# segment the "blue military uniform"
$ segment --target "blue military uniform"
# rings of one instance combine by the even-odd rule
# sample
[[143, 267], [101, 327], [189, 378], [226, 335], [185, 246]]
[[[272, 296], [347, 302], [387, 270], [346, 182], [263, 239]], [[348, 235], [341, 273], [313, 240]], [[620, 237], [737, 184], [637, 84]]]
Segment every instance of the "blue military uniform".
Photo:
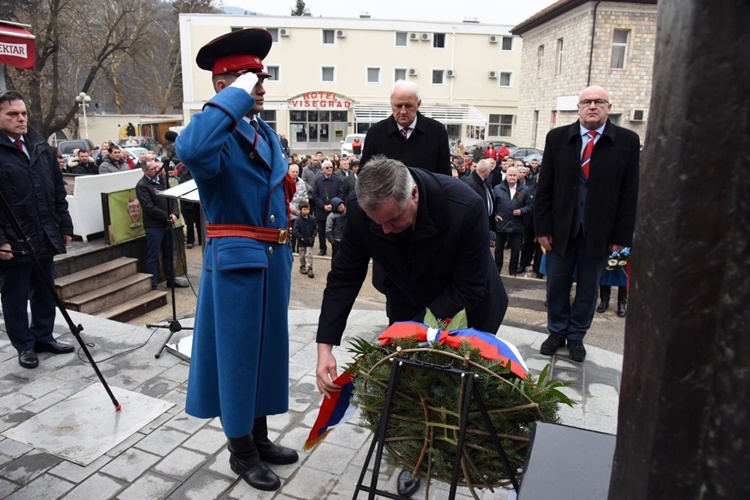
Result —
[[[206, 238], [204, 264], [197, 307], [186, 408], [189, 414], [202, 418], [221, 416], [226, 435], [231, 438], [247, 435], [252, 429], [254, 418], [288, 411], [288, 362], [289, 358], [287, 313], [290, 293], [291, 249], [287, 243], [261, 241], [248, 237], [229, 236], [218, 238]], [[285, 230], [288, 224], [288, 197], [285, 190], [288, 162], [274, 131], [263, 120], [257, 119], [257, 131], [245, 117], [256, 103], [252, 95], [240, 88], [227, 87], [207, 102], [202, 112], [195, 114], [176, 142], [177, 152], [197, 183], [205, 216], [208, 224], [236, 224]]]

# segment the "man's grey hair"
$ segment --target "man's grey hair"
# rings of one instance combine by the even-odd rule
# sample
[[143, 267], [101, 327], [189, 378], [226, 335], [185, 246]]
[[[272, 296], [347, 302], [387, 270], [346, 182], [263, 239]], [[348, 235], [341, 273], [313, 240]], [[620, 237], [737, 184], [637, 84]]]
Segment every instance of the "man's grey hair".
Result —
[[333, 166], [333, 163], [329, 160], [324, 160], [321, 164], [321, 166], [325, 167], [326, 166]]
[[488, 170], [486, 171], [488, 171], [492, 169], [490, 161], [487, 159], [481, 159], [477, 164], [475, 168], [475, 170], [482, 171]]
[[382, 203], [392, 199], [400, 207], [404, 207], [410, 199], [415, 182], [406, 166], [398, 160], [390, 159], [382, 155], [377, 155], [367, 162], [366, 166], [360, 170], [356, 185], [356, 193], [360, 207], [366, 211], [373, 211]]
[[414, 82], [403, 80], [396, 80], [392, 86], [391, 91], [391, 96], [398, 90], [403, 92], [407, 92], [415, 95], [418, 102], [421, 98], [421, 97], [418, 85]]

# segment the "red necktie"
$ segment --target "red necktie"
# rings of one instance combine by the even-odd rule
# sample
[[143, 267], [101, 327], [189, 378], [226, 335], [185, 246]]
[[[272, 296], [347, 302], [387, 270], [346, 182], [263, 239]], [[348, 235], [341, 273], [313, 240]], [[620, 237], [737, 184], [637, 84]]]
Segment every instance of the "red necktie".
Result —
[[23, 147], [23, 143], [20, 138], [16, 138], [14, 142], [15, 145], [25, 156], [26, 154]]
[[586, 133], [590, 136], [590, 138], [585, 147], [583, 152], [581, 164], [583, 171], [584, 176], [587, 180], [589, 177], [589, 171], [590, 161], [592, 154], [595, 142], [595, 138], [599, 133], [595, 131], [590, 131]]
[[401, 129], [401, 132], [405, 139], [406, 140], [408, 140], [409, 136], [409, 132], [411, 129], [410, 127], [406, 127]]

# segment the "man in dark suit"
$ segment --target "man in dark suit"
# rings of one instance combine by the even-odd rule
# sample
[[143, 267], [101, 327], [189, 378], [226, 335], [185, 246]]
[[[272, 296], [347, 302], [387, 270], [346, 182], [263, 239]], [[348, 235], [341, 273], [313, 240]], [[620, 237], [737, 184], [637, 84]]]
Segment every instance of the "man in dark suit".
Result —
[[317, 381], [318, 390], [326, 395], [341, 388], [331, 382], [337, 377], [336, 360], [332, 353], [333, 345], [339, 345], [347, 319], [366, 274], [370, 257], [381, 265], [385, 273], [386, 294], [391, 305], [388, 311], [389, 321], [422, 320], [428, 307], [437, 318], [451, 318], [462, 309], [466, 309], [469, 327], [495, 334], [503, 319], [508, 303], [508, 298], [487, 246], [489, 227], [486, 204], [466, 183], [449, 177], [438, 176], [420, 169], [408, 168], [401, 162], [377, 156], [359, 175], [355, 197], [351, 197], [347, 209], [347, 220], [339, 253], [332, 264], [323, 298], [317, 333], [318, 350]]
[[314, 214], [318, 225], [319, 247], [319, 256], [323, 256], [327, 254], [327, 249], [325, 232], [326, 220], [328, 216], [335, 208], [332, 204], [333, 198], [342, 198], [342, 190], [343, 180], [339, 177], [333, 174], [333, 166], [331, 161], [325, 160], [322, 165], [322, 175], [317, 176], [314, 180], [312, 191], [314, 203]]
[[368, 130], [364, 144], [364, 149], [361, 160], [361, 168], [365, 168], [368, 161], [375, 155], [383, 155], [389, 158], [396, 159], [409, 166], [451, 176], [449, 139], [445, 127], [440, 123], [419, 113], [418, 109], [421, 104], [418, 86], [412, 82], [398, 80], [393, 85], [390, 99], [393, 115], [375, 124]]
[[[12, 345], [18, 352], [19, 366], [33, 370], [39, 365], [38, 352], [61, 354], [74, 352], [74, 346], [56, 341], [53, 335], [56, 303], [45, 284], [54, 282], [54, 256], [65, 252], [72, 239], [73, 225], [68, 210], [65, 187], [54, 151], [44, 139], [28, 125], [28, 113], [24, 98], [18, 91], [10, 90], [0, 92], [0, 160], [2, 179], [0, 190], [11, 212], [17, 219], [23, 234], [17, 234], [7, 217], [0, 213], [0, 278], [2, 289], [1, 298], [5, 330]], [[21, 253], [25, 246], [20, 242], [25, 238], [40, 263], [41, 273], [36, 272], [30, 257]], [[32, 319], [29, 324], [28, 310], [30, 306]]]
[[[479, 161], [474, 171], [462, 179], [465, 182], [480, 195], [485, 203], [488, 213], [490, 231], [495, 231], [495, 224], [494, 203], [492, 190], [487, 182], [492, 170], [491, 164], [489, 159], [484, 159]], [[489, 235], [488, 240], [489, 243]]]
[[[548, 298], [548, 337], [541, 346], [540, 353], [551, 356], [567, 342], [572, 360], [582, 362], [587, 354], [582, 341], [590, 326], [594, 313], [601, 274], [609, 253], [631, 245], [635, 221], [639, 174], [639, 136], [633, 132], [615, 125], [608, 120], [611, 105], [608, 90], [594, 85], [580, 92], [578, 109], [579, 121], [571, 125], [553, 129], [547, 135], [543, 159], [544, 167], [539, 176], [535, 200], [534, 223], [539, 242], [547, 252]], [[577, 282], [576, 295], [572, 305], [569, 300], [575, 269]]]

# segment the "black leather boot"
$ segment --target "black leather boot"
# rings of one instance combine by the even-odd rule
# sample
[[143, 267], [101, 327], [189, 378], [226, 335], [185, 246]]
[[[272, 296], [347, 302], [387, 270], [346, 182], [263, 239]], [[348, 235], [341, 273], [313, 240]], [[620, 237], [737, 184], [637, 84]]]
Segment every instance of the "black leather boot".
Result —
[[600, 286], [600, 303], [596, 310], [597, 313], [603, 313], [608, 310], [610, 298], [611, 290], [609, 286]]
[[229, 438], [230, 463], [231, 469], [241, 477], [246, 482], [255, 489], [266, 491], [273, 491], [278, 489], [281, 485], [280, 479], [261, 459], [251, 436], [246, 436], [239, 438]]
[[264, 461], [272, 464], [281, 465], [292, 464], [298, 461], [298, 456], [297, 452], [289, 448], [274, 444], [268, 437], [267, 421], [265, 416], [254, 419], [254, 426], [252, 432], [253, 438], [260, 457]]
[[618, 287], [618, 302], [617, 315], [620, 317], [625, 317], [626, 313], [627, 305], [627, 287]]

